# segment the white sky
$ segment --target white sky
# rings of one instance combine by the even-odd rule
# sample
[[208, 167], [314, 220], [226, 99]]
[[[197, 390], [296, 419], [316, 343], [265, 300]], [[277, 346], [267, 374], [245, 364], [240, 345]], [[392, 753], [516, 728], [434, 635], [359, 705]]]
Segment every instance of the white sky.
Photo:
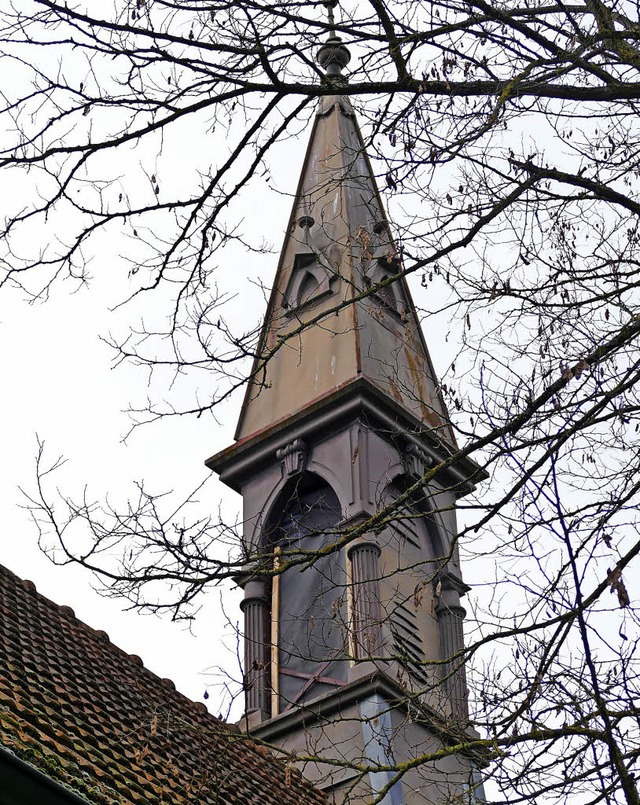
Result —
[[[58, 603], [72, 606], [79, 618], [95, 628], [106, 629], [114, 643], [130, 653], [140, 654], [149, 668], [161, 676], [173, 678], [180, 690], [199, 701], [211, 680], [201, 674], [211, 665], [222, 662], [219, 596], [214, 589], [191, 633], [166, 619], [122, 612], [123, 601], [103, 598], [92, 590], [92, 576], [81, 568], [55, 566], [38, 550], [36, 529], [20, 505], [22, 501], [18, 486], [33, 490], [37, 432], [46, 441], [51, 459], [63, 454], [68, 460], [63, 484], [74, 493], [81, 492], [86, 482], [92, 488], [109, 490], [146, 476], [157, 488], [170, 489], [174, 478], [191, 479], [194, 486], [204, 475], [203, 460], [231, 438], [205, 420], [139, 432], [126, 447], [119, 442], [129, 423], [121, 412], [141, 381], [130, 371], [110, 371], [110, 350], [98, 340], [108, 329], [108, 313], [96, 289], [70, 296], [60, 294], [45, 305], [27, 306], [13, 296], [0, 299], [0, 335], [3, 387], [0, 399], [0, 436], [4, 457], [0, 471], [0, 515], [3, 526], [0, 547], [0, 562], [22, 577], [34, 581], [39, 591]], [[236, 603], [228, 601], [229, 615], [236, 617]]]

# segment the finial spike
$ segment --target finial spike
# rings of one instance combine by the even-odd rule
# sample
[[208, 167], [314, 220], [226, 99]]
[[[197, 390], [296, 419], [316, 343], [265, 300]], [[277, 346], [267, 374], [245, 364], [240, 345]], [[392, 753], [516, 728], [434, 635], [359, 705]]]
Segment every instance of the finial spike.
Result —
[[329, 36], [327, 40], [320, 48], [317, 54], [317, 60], [319, 64], [325, 71], [328, 78], [337, 78], [341, 76], [342, 71], [350, 61], [351, 55], [349, 51], [335, 31], [335, 24], [334, 9], [338, 4], [338, 0], [324, 0], [324, 4], [327, 10], [329, 31]]
[[327, 10], [328, 21], [330, 30], [330, 35], [333, 36], [335, 35], [335, 25], [334, 8], [338, 5], [338, 0], [324, 0], [324, 4]]

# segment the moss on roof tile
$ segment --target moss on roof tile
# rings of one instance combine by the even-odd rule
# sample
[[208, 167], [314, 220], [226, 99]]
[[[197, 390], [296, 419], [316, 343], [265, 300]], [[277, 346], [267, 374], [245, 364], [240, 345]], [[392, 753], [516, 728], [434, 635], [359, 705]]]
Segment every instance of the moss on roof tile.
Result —
[[196, 800], [205, 805], [253, 805], [258, 800], [264, 805], [325, 805], [324, 795], [262, 751], [235, 728], [208, 714], [205, 708], [176, 692], [174, 687], [145, 669], [139, 658], [119, 650], [105, 635], [78, 621], [69, 609], [59, 607], [0, 565], [0, 744], [95, 805], [182, 805]]

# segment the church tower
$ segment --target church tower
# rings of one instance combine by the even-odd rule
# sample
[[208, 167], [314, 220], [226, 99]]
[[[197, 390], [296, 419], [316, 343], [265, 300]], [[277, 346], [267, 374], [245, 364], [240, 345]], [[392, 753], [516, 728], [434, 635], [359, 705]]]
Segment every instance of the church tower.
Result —
[[[243, 497], [245, 570], [237, 580], [243, 590], [246, 708], [243, 725], [252, 735], [299, 757], [302, 771], [337, 802], [407, 805], [476, 802], [479, 797], [474, 759], [446, 750], [474, 736], [469, 727], [464, 661], [461, 596], [469, 589], [462, 580], [457, 549], [455, 501], [484, 475], [469, 459], [444, 464], [457, 446], [415, 310], [354, 113], [347, 96], [326, 95], [319, 103], [233, 446], [210, 458], [206, 464]], [[333, 33], [317, 55], [329, 82], [339, 82], [350, 53]], [[417, 763], [438, 751], [441, 758]]]

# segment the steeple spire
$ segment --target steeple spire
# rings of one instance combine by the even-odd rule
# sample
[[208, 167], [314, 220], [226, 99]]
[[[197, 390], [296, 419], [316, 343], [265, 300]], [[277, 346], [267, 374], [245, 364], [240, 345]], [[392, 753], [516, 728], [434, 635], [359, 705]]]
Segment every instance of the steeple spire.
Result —
[[[420, 433], [446, 452], [455, 448], [455, 441], [407, 284], [403, 278], [392, 279], [401, 272], [401, 256], [392, 236], [355, 114], [348, 97], [335, 94], [320, 99], [266, 316], [252, 375], [243, 404], [236, 433], [238, 443], [264, 436], [292, 418], [306, 417], [311, 407], [332, 406], [338, 399], [359, 394], [382, 401], [388, 417], [406, 431]], [[318, 61], [332, 82], [347, 80], [341, 74], [351, 55], [336, 33], [334, 11], [336, 0], [327, 0], [329, 37], [319, 50]]]
[[[401, 272], [401, 254], [395, 245], [351, 103], [345, 96], [329, 95], [320, 99], [259, 344], [259, 354], [241, 412], [236, 437], [239, 441], [258, 437], [292, 417], [305, 416], [310, 406], [327, 405], [332, 398], [367, 388], [369, 394], [384, 399], [390, 418], [403, 422], [402, 429], [423, 433], [432, 441], [452, 450], [455, 442], [411, 296], [404, 278], [392, 279]], [[327, 70], [337, 70], [344, 61], [343, 45], [330, 38], [325, 50]]]

